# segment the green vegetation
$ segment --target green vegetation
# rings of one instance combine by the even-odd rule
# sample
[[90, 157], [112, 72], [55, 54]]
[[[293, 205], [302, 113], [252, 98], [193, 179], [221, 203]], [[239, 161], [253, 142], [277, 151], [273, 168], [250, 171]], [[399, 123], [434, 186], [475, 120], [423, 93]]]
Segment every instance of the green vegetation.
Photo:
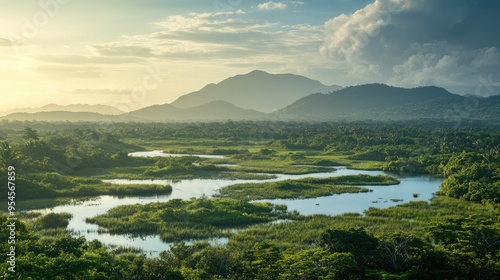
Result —
[[[146, 256], [133, 253], [123, 253], [112, 251], [97, 241], [87, 241], [83, 238], [75, 238], [63, 233], [50, 237], [41, 237], [28, 228], [26, 222], [16, 221], [16, 249], [15, 272], [8, 272], [9, 265], [5, 260], [0, 266], [2, 279], [53, 279], [58, 280], [77, 279], [184, 279], [180, 271], [167, 269], [159, 260], [147, 259]], [[1, 215], [0, 220], [0, 236], [5, 240], [9, 233], [7, 216]], [[5, 257], [10, 251], [8, 242], [2, 242], [0, 246], [0, 253]]]
[[[299, 279], [303, 276], [314, 276], [335, 279], [437, 279], [494, 279], [500, 272], [499, 247], [500, 233], [498, 208], [446, 197], [437, 197], [431, 203], [415, 202], [386, 209], [370, 209], [364, 218], [357, 214], [347, 214], [335, 217], [316, 215], [281, 223], [263, 223], [232, 234], [228, 246], [212, 245], [205, 242], [188, 245], [182, 242], [174, 244], [169, 251], [163, 252], [159, 258], [147, 259], [142, 254], [125, 252], [120, 249], [110, 251], [97, 241], [87, 242], [82, 238], [73, 238], [65, 235], [49, 238], [36, 236], [20, 221], [18, 234], [23, 237], [19, 244], [19, 257], [16, 264], [23, 277], [43, 275], [49, 279], [92, 279], [93, 275], [99, 275], [101, 279], [175, 279], [247, 279]], [[205, 203], [213, 200], [198, 200], [194, 203]], [[2, 224], [7, 223], [6, 217], [2, 217]], [[8, 234], [4, 226], [1, 234]], [[6, 274], [6, 279], [12, 279], [11, 275]], [[5, 253], [6, 244], [1, 247]], [[186, 219], [196, 218], [187, 215]]]
[[48, 214], [43, 216], [39, 218], [38, 218], [37, 222], [41, 228], [65, 228], [69, 225], [69, 221], [72, 217], [72, 215], [67, 213], [63, 213], [59, 214], [55, 213], [50, 213]]
[[367, 192], [370, 190], [366, 188], [339, 186], [324, 184], [309, 184], [292, 180], [285, 181], [268, 183], [247, 183], [234, 185], [221, 189], [216, 196], [223, 197], [227, 197], [244, 200], [273, 199], [277, 198], [290, 199], [315, 198], [318, 197], [346, 193], [352, 193]]
[[24, 186], [17, 192], [19, 196], [25, 199], [33, 198], [64, 197], [90, 196], [105, 195], [127, 195], [150, 194], [166, 194], [171, 193], [172, 189], [170, 185], [141, 184], [131, 185], [122, 185], [105, 183], [98, 179], [80, 177], [66, 176], [51, 172], [38, 175], [36, 174], [31, 175], [29, 179], [18, 179]]
[[[236, 184], [220, 189], [217, 196], [222, 197], [228, 197], [237, 199], [248, 200], [286, 198], [313, 198], [323, 196], [327, 196], [335, 194], [350, 193], [368, 192], [370, 189], [351, 186], [354, 185], [390, 185], [399, 184], [398, 180], [388, 176], [373, 176], [361, 175], [354, 175], [325, 178], [308, 178], [296, 180], [288, 180], [275, 182], [261, 183], [252, 183]], [[348, 187], [342, 185], [351, 185]]]
[[453, 155], [450, 159], [447, 164], [439, 166], [447, 178], [443, 183], [440, 190], [447, 196], [458, 198], [463, 198], [467, 200], [479, 202], [487, 202], [500, 203], [500, 146], [493, 148], [485, 153], [469, 153], [463, 152], [458, 155]]
[[[385, 209], [371, 208], [363, 215], [352, 213], [336, 216], [311, 215], [307, 216], [286, 212], [286, 207], [264, 203], [250, 203], [248, 199], [284, 197], [292, 198], [328, 195], [335, 191], [360, 190], [359, 185], [398, 184], [395, 179], [385, 176], [352, 176], [318, 179], [306, 179], [267, 183], [235, 185], [221, 190], [222, 198], [179, 200], [143, 205], [124, 205], [89, 220], [112, 233], [131, 233], [138, 235], [160, 233], [163, 240], [174, 241], [215, 237], [229, 237], [229, 243], [223, 246], [200, 242], [189, 245], [179, 241], [157, 258], [149, 259], [138, 250], [119, 248], [113, 250], [98, 242], [69, 236], [64, 227], [70, 218], [67, 214], [50, 214], [22, 213], [16, 225], [16, 274], [8, 274], [7, 254], [11, 251], [7, 242], [0, 243], [0, 253], [4, 256], [0, 268], [4, 279], [283, 279], [497, 279], [500, 274], [500, 172], [500, 132], [497, 126], [484, 126], [475, 122], [459, 129], [448, 124], [429, 121], [417, 123], [303, 123], [242, 122], [171, 124], [111, 124], [101, 127], [89, 124], [1, 122], [0, 169], [13, 164], [16, 168], [18, 189], [16, 207], [23, 210], [71, 201], [61, 196], [79, 197], [103, 194], [137, 194], [169, 192], [169, 186], [134, 186], [105, 184], [100, 178], [231, 178], [259, 176], [248, 172], [285, 173], [294, 174], [331, 171], [333, 166], [343, 165], [367, 169], [377, 169], [406, 174], [430, 174], [445, 177], [439, 193], [431, 202], [417, 201]], [[194, 154], [225, 154], [225, 159], [206, 159], [191, 157], [167, 158], [134, 158], [127, 156], [130, 151], [157, 149]], [[0, 240], [9, 237], [8, 216], [0, 215]], [[23, 200], [31, 197], [58, 197], [54, 200]], [[0, 172], [0, 181], [7, 182], [6, 172]], [[236, 166], [218, 166], [223, 163]]]
[[331, 172], [336, 170], [330, 167], [296, 164], [305, 158], [304, 156], [299, 154], [266, 156], [259, 154], [253, 154], [241, 156], [234, 156], [233, 158], [238, 160], [238, 167], [232, 169], [249, 173], [265, 173], [296, 174], [294, 175], [326, 172]]
[[269, 222], [277, 219], [291, 217], [286, 212], [286, 206], [267, 203], [252, 203], [230, 199], [213, 199], [201, 198], [188, 201], [176, 199], [163, 203], [152, 203], [145, 205], [125, 205], [110, 209], [108, 213], [87, 219], [88, 222], [97, 224], [112, 233], [155, 234], [160, 233], [161, 239], [167, 242], [179, 240], [208, 238], [209, 237], [221, 237], [230, 235], [230, 229], [247, 225]]
[[[352, 270], [350, 275], [358, 275], [353, 279], [379, 279], [384, 275], [398, 276], [402, 279], [452, 279], [456, 276], [460, 279], [477, 278], [481, 275], [487, 275], [487, 279], [493, 279], [500, 271], [500, 260], [498, 254], [500, 247], [500, 238], [499, 209], [490, 205], [483, 205], [439, 196], [430, 203], [422, 202], [414, 202], [385, 209], [371, 208], [363, 218], [358, 214], [347, 214], [333, 217], [318, 215], [309, 216], [287, 223], [257, 225], [232, 236], [228, 247], [231, 252], [246, 252], [254, 250], [254, 246], [267, 239], [277, 253], [275, 265], [291, 254], [299, 256], [311, 250], [311, 243], [315, 249], [327, 249], [331, 253], [349, 253], [354, 261], [358, 269]], [[280, 273], [280, 267], [276, 267], [275, 273]], [[308, 259], [302, 262], [307, 263]]]

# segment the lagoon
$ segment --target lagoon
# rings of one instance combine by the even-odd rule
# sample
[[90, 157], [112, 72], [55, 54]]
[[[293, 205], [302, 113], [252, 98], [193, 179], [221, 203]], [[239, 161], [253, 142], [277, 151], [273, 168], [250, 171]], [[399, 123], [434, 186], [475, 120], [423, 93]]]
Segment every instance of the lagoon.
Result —
[[[385, 208], [415, 200], [430, 200], [439, 189], [442, 179], [428, 176], [397, 176], [380, 171], [355, 170], [343, 167], [336, 167], [330, 172], [297, 175], [277, 174], [274, 179], [258, 180], [193, 179], [173, 180], [130, 180], [124, 179], [104, 180], [102, 181], [118, 184], [170, 184], [173, 189], [171, 194], [165, 195], [136, 196], [132, 197], [121, 197], [105, 195], [87, 201], [36, 210], [45, 213], [57, 213], [66, 212], [73, 215], [67, 228], [76, 236], [83, 236], [88, 240], [96, 239], [108, 245], [114, 246], [133, 247], [141, 249], [150, 256], [155, 257], [162, 251], [168, 250], [171, 244], [163, 242], [158, 235], [142, 236], [120, 235], [112, 235], [98, 230], [98, 226], [84, 222], [86, 218], [106, 213], [110, 209], [121, 205], [134, 204], [145, 204], [153, 202], [165, 202], [172, 199], [185, 199], [214, 196], [219, 189], [233, 184], [257, 182], [267, 182], [310, 177], [321, 178], [336, 176], [364, 174], [373, 175], [389, 175], [395, 177], [401, 181], [400, 185], [386, 186], [363, 186], [373, 191], [364, 193], [334, 195], [310, 199], [282, 199], [260, 200], [278, 204], [286, 204], [289, 212], [295, 210], [304, 215], [320, 214], [333, 215], [354, 212], [361, 214], [370, 207]], [[227, 238], [219, 238], [208, 241], [223, 244], [227, 243]], [[413, 196], [418, 193], [418, 197]]]

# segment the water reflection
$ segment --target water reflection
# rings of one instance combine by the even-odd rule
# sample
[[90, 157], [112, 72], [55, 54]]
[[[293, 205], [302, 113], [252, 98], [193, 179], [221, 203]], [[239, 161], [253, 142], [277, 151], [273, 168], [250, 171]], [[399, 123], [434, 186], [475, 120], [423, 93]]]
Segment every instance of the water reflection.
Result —
[[[83, 236], [90, 240], [96, 239], [106, 244], [139, 248], [151, 256], [157, 256], [160, 251], [167, 250], [171, 244], [163, 243], [158, 235], [142, 237], [136, 237], [129, 235], [111, 235], [107, 233], [99, 233], [97, 225], [85, 223], [86, 218], [106, 213], [110, 209], [121, 205], [134, 204], [145, 204], [153, 202], [163, 202], [178, 198], [183, 199], [198, 198], [204, 196], [210, 197], [220, 189], [229, 185], [240, 183], [259, 182], [269, 182], [290, 179], [297, 179], [309, 177], [322, 178], [336, 176], [366, 174], [375, 176], [376, 175], [387, 174], [381, 171], [371, 171], [355, 170], [337, 167], [330, 172], [297, 175], [277, 174], [277, 178], [262, 180], [239, 180], [205, 179], [165, 180], [133, 180], [119, 179], [102, 181], [118, 184], [171, 184], [173, 189], [172, 194], [164, 195], [142, 196], [132, 197], [100, 196], [94, 199], [84, 202], [58, 206], [39, 210], [44, 213], [52, 212], [57, 213], [66, 212], [74, 215], [67, 228], [77, 236]], [[277, 204], [287, 204], [289, 212], [295, 210], [304, 215], [318, 214], [335, 215], [350, 212], [362, 213], [370, 207], [384, 208], [407, 202], [411, 200], [429, 200], [438, 189], [442, 179], [425, 176], [406, 177], [396, 176], [402, 183], [394, 186], [365, 186], [373, 192], [354, 194], [345, 194], [309, 199], [283, 199], [261, 200]], [[227, 243], [227, 238], [211, 239], [211, 242], [223, 244]], [[403, 201], [391, 201], [391, 199], [400, 199]], [[419, 194], [418, 198], [413, 197], [415, 193]]]
[[160, 150], [157, 150], [153, 151], [146, 151], [129, 153], [128, 156], [135, 157], [176, 157], [191, 156], [203, 158], [226, 158], [226, 156], [222, 155], [214, 155], [194, 154], [182, 154], [166, 153]]

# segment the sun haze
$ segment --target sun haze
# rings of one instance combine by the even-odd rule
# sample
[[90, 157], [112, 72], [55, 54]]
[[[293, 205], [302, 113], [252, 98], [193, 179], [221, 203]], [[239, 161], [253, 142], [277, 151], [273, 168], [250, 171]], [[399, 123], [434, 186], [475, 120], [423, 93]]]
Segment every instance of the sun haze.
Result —
[[[198, 90], [207, 84], [219, 82], [225, 78], [257, 69], [273, 73], [289, 73], [303, 75], [326, 84], [350, 85], [374, 82], [406, 87], [437, 85], [459, 94], [477, 94], [477, 87], [486, 83], [493, 86], [500, 79], [500, 37], [494, 35], [500, 28], [497, 3], [493, 1], [462, 1], [440, 0], [405, 1], [395, 0], [331, 1], [203, 1], [199, 0], [187, 1], [100, 1], [42, 0], [38, 1], [2, 1], [0, 24], [0, 88], [2, 96], [0, 111], [6, 111], [16, 108], [37, 107], [52, 103], [63, 105], [73, 104], [112, 105], [124, 111], [130, 111], [154, 104], [170, 103], [183, 94]], [[483, 91], [481, 95], [493, 95], [499, 92]]]

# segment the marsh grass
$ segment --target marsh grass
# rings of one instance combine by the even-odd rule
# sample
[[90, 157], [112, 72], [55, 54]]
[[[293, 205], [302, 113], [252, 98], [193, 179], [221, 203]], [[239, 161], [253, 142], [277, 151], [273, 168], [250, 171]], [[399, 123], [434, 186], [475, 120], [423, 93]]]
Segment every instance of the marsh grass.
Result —
[[387, 176], [352, 175], [346, 176], [323, 178], [307, 178], [296, 180], [288, 180], [276, 182], [252, 183], [236, 184], [220, 189], [216, 197], [227, 197], [237, 199], [255, 200], [264, 199], [272, 199], [281, 198], [285, 199], [304, 198], [313, 198], [345, 193], [352, 193], [369, 192], [369, 188], [360, 188], [355, 185], [389, 185], [400, 184], [397, 179]]
[[87, 222], [96, 224], [111, 233], [123, 233], [139, 235], [160, 234], [163, 241], [167, 242], [214, 237], [227, 237], [233, 232], [227, 229], [239, 228], [254, 224], [270, 222], [279, 218], [290, 218], [286, 211], [286, 206], [275, 206], [269, 203], [252, 203], [244, 201], [231, 199], [211, 199], [201, 198], [188, 201], [177, 199], [162, 203], [152, 203], [145, 205], [126, 205], [113, 208], [105, 214], [87, 219]]

